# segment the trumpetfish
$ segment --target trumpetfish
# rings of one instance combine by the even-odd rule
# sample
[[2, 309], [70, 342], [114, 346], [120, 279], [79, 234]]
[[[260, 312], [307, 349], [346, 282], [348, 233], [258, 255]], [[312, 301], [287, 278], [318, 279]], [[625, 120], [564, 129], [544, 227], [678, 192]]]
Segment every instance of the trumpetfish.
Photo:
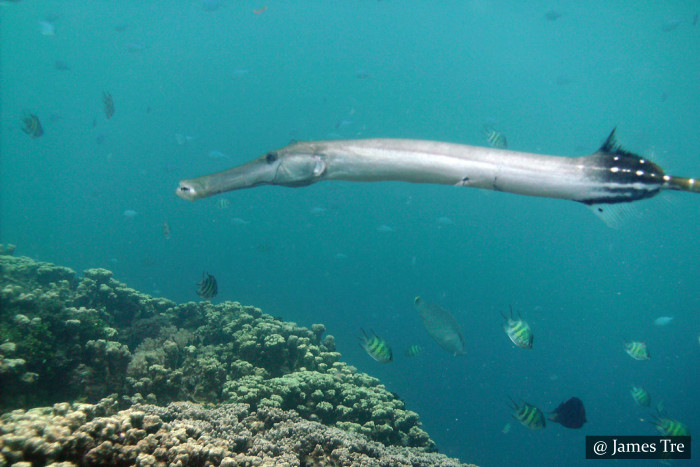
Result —
[[614, 128], [599, 150], [587, 156], [575, 157], [545, 155], [443, 142], [405, 139], [371, 139], [294, 142], [242, 165], [217, 173], [180, 181], [176, 194], [181, 198], [192, 201], [229, 191], [265, 185], [301, 187], [325, 180], [340, 180], [361, 182], [396, 181], [450, 185], [479, 188], [531, 196], [572, 200], [585, 204], [607, 223], [614, 224], [622, 206], [634, 201], [654, 197], [664, 189], [700, 193], [700, 185], [696, 179], [667, 175], [660, 166], [624, 149], [617, 143]]

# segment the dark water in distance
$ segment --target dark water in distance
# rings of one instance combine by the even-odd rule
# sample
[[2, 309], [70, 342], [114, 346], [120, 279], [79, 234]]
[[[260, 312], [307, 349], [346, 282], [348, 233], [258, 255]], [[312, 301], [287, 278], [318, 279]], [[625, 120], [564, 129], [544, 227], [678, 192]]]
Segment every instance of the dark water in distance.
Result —
[[[513, 150], [573, 156], [591, 154], [616, 125], [621, 144], [681, 176], [700, 176], [700, 25], [692, 24], [699, 8], [695, 1], [653, 5], [636, 2], [398, 1], [107, 1], [27, 1], [0, 4], [1, 85], [0, 242], [18, 244], [17, 253], [75, 268], [104, 267], [134, 288], [180, 301], [197, 300], [195, 284], [205, 270], [218, 278], [220, 300], [236, 300], [302, 325], [324, 322], [346, 361], [377, 377], [417, 412], [442, 453], [482, 465], [583, 465], [586, 435], [653, 435], [648, 411], [635, 406], [628, 392], [633, 384], [644, 386], [669, 414], [697, 431], [700, 426], [698, 363], [700, 323], [698, 221], [700, 197], [674, 192], [637, 204], [639, 216], [612, 230], [582, 206], [569, 202], [441, 186], [331, 182], [300, 189], [262, 187], [189, 203], [172, 194], [180, 179], [222, 170], [299, 139], [386, 137], [429, 139], [484, 145], [483, 126], [490, 125], [503, 132]], [[510, 417], [507, 398], [523, 399], [548, 411], [575, 394], [585, 402], [589, 422], [579, 431], [553, 424], [532, 433]], [[464, 328], [467, 356], [451, 357], [428, 338], [412, 305], [416, 294], [451, 311]], [[511, 305], [529, 321], [536, 335], [532, 351], [514, 348], [502, 330], [500, 314]], [[359, 328], [372, 329], [394, 347], [395, 361], [384, 366], [370, 359], [358, 345]], [[20, 130], [24, 109], [39, 116], [46, 134], [34, 141]], [[624, 340], [647, 341], [652, 360], [635, 362], [621, 350]], [[115, 115], [108, 121], [101, 106], [104, 90], [114, 97]], [[409, 344], [422, 344], [425, 352], [411, 360], [402, 355]], [[658, 316], [675, 317], [667, 327], [653, 325]], [[164, 220], [172, 230], [169, 241], [161, 233]]]

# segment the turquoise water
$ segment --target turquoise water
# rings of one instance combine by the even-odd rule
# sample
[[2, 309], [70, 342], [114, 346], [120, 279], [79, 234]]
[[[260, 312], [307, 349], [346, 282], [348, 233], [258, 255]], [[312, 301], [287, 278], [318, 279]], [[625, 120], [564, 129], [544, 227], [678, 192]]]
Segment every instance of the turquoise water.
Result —
[[[299, 324], [325, 323], [346, 361], [379, 378], [419, 414], [441, 452], [482, 465], [583, 465], [585, 435], [654, 434], [647, 410], [636, 407], [628, 392], [633, 384], [643, 385], [671, 416], [699, 430], [698, 370], [700, 322], [698, 220], [700, 197], [673, 192], [637, 204], [639, 215], [617, 229], [608, 228], [584, 207], [570, 202], [440, 186], [330, 182], [299, 189], [262, 187], [189, 203], [173, 196], [178, 180], [226, 169], [298, 139], [405, 137], [484, 145], [483, 125], [498, 127], [514, 150], [574, 156], [592, 153], [615, 125], [622, 144], [681, 176], [700, 176], [700, 25], [692, 24], [699, 7], [692, 1], [650, 7], [631, 2], [406, 1], [96, 1], [25, 1], [0, 4], [1, 89], [0, 242], [18, 244], [18, 253], [80, 269], [103, 266], [134, 288], [180, 301], [193, 300], [203, 270], [217, 276], [220, 300], [237, 300]], [[579, 431], [554, 424], [532, 433], [510, 417], [507, 398], [523, 399], [548, 411], [575, 394], [585, 402], [589, 422]], [[451, 357], [428, 338], [411, 303], [416, 294], [451, 311], [462, 325], [467, 342], [467, 356]], [[532, 351], [514, 348], [502, 330], [500, 314], [511, 305], [529, 321], [536, 335]], [[372, 329], [392, 345], [396, 361], [383, 365], [371, 360], [358, 345], [359, 328]], [[635, 362], [621, 350], [624, 340], [647, 341], [653, 358]], [[46, 134], [33, 140], [20, 129], [24, 109], [38, 115]], [[116, 114], [108, 121], [101, 106], [104, 90], [114, 97]], [[420, 344], [426, 350], [413, 360], [402, 356], [410, 344]], [[658, 316], [674, 316], [668, 326], [653, 325]], [[40, 21], [54, 25], [54, 35], [42, 34]], [[172, 238], [164, 239], [162, 222], [169, 223]]]

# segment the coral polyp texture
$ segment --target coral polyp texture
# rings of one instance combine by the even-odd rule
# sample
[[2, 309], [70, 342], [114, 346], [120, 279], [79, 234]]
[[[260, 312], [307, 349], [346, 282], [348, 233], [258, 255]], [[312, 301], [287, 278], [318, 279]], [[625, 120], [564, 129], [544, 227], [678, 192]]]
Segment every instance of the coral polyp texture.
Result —
[[364, 437], [302, 418], [295, 411], [276, 408], [264, 408], [252, 412], [246, 404], [223, 404], [211, 409], [189, 402], [171, 403], [165, 407], [138, 404], [117, 413], [117, 402], [106, 397], [96, 405], [59, 403], [52, 407], [13, 411], [2, 416], [0, 428], [3, 459], [4, 463], [30, 462], [34, 465], [45, 465], [53, 462], [78, 461], [82, 465], [181, 465], [260, 466], [284, 465], [289, 466], [327, 465], [332, 466], [466, 466], [443, 455], [405, 447], [387, 446]]
[[216, 305], [206, 302], [180, 304], [138, 292], [113, 278], [110, 270], [89, 268], [80, 276], [68, 268], [13, 256], [14, 246], [0, 245], [0, 410], [0, 465], [26, 461], [41, 465], [59, 461], [87, 465], [155, 465], [161, 463], [176, 465], [299, 465], [465, 465], [435, 452], [435, 444], [420, 426], [419, 415], [405, 408], [404, 403], [373, 378], [342, 362], [334, 340], [320, 323], [309, 329], [276, 319], [257, 308], [229, 301]]

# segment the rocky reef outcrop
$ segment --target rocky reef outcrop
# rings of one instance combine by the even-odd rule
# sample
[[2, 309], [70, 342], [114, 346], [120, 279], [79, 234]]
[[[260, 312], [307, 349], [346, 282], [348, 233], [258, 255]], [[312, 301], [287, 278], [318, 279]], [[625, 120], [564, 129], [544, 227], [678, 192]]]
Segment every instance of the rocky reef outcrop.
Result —
[[[0, 245], [0, 412], [7, 412], [0, 420], [0, 452], [13, 462], [34, 459], [31, 449], [16, 457], [17, 427], [32, 417], [54, 417], [35, 436], [42, 449], [57, 449], [58, 431], [68, 437], [101, 417], [113, 418], [105, 422], [109, 436], [90, 435], [89, 450], [60, 446], [60, 455], [44, 455], [45, 462], [82, 459], [77, 463], [91, 463], [86, 453], [102, 449], [112, 465], [123, 464], [119, 455], [142, 464], [173, 461], [170, 440], [162, 447], [151, 438], [164, 429], [160, 439], [185, 439], [179, 444], [222, 448], [214, 455], [197, 448], [188, 455], [199, 465], [218, 464], [233, 458], [232, 465], [261, 465], [252, 460], [241, 461], [241, 455], [282, 460], [292, 450], [297, 460], [288, 465], [347, 465], [364, 462], [374, 466], [382, 456], [429, 456], [436, 446], [421, 426], [418, 414], [407, 409], [403, 402], [375, 379], [342, 362], [332, 335], [326, 335], [323, 324], [314, 324], [310, 329], [277, 319], [254, 307], [231, 301], [216, 305], [206, 302], [180, 304], [138, 292], [113, 278], [110, 270], [89, 268], [80, 277], [72, 269], [10, 255], [14, 248]], [[132, 423], [134, 414], [143, 412], [159, 419], [163, 423], [154, 433]], [[312, 459], [326, 459], [320, 464], [310, 464], [302, 459], [314, 453]], [[246, 446], [230, 440], [238, 436], [248, 439]], [[388, 465], [433, 465], [408, 461]], [[131, 444], [125, 441], [145, 431], [145, 435]], [[148, 436], [153, 449], [141, 449]], [[354, 454], [370, 456], [365, 460], [354, 459]], [[218, 431], [229, 421], [234, 428]], [[126, 439], [113, 439], [119, 431]], [[129, 436], [129, 430], [142, 430]]]

